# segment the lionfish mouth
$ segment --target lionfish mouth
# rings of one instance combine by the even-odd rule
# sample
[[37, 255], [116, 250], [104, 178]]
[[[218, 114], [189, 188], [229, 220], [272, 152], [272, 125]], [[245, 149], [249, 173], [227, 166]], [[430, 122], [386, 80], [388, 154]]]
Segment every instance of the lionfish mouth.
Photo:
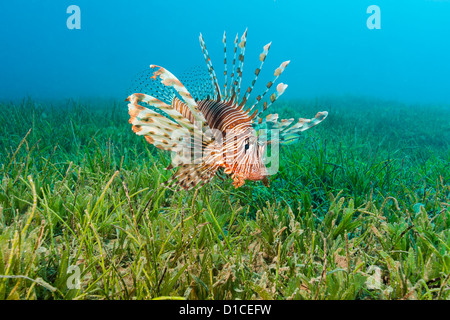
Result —
[[[285, 60], [275, 71], [273, 79], [267, 83], [266, 88], [262, 94], [258, 95], [253, 104], [247, 104], [272, 43], [263, 46], [263, 52], [259, 55], [260, 65], [254, 72], [254, 77], [248, 89], [241, 91], [241, 84], [247, 35], [247, 29], [239, 40], [238, 34], [234, 41], [234, 56], [230, 81], [228, 82], [226, 33], [223, 37], [224, 55], [224, 83], [221, 89], [204, 41], [200, 34], [200, 44], [206, 63], [205, 70], [188, 73], [181, 81], [166, 69], [152, 64], [150, 69], [156, 69], [150, 77], [146, 74], [136, 82], [141, 93], [132, 93], [127, 99], [132, 130], [138, 135], [143, 136], [147, 142], [162, 150], [172, 151], [172, 161], [167, 170], [178, 166], [178, 170], [164, 185], [169, 186], [175, 183], [185, 189], [189, 189], [206, 184], [215, 176], [219, 168], [225, 167], [225, 173], [230, 174], [236, 188], [242, 186], [246, 180], [261, 181], [268, 186], [268, 173], [266, 168], [260, 164], [260, 150], [256, 151], [254, 144], [249, 138], [248, 129], [255, 130], [257, 138], [265, 140], [267, 144], [284, 145], [293, 143], [301, 137], [301, 133], [323, 121], [327, 116], [327, 112], [319, 112], [313, 119], [284, 119], [278, 122], [278, 114], [262, 115], [286, 91], [287, 85], [282, 83], [278, 84], [274, 93], [266, 95], [290, 62]], [[207, 132], [215, 130], [224, 135], [232, 128], [238, 143], [221, 144]], [[232, 165], [228, 167], [223, 157], [224, 153], [236, 155]], [[152, 108], [145, 108], [139, 103], [145, 103]], [[180, 132], [189, 139], [180, 139]], [[275, 136], [270, 133], [275, 130], [279, 132]], [[241, 50], [236, 60], [238, 48]], [[185, 157], [186, 149], [189, 155]]]

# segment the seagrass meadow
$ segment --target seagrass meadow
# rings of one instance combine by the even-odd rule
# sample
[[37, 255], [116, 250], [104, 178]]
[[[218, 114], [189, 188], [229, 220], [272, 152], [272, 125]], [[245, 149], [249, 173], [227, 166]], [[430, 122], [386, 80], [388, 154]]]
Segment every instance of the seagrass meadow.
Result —
[[281, 101], [273, 109], [283, 118], [312, 116], [324, 105], [330, 114], [322, 124], [306, 132], [300, 142], [280, 149], [280, 165], [278, 173], [270, 177], [269, 188], [258, 182], [249, 182], [236, 190], [227, 176], [215, 178], [201, 189], [188, 191], [164, 189], [159, 186], [173, 174], [163, 169], [169, 164], [170, 156], [151, 146], [131, 131], [124, 102], [80, 102], [71, 100], [45, 103], [26, 99], [20, 103], [1, 103], [0, 109], [0, 299], [356, 299], [450, 299], [450, 106], [412, 105], [369, 98], [344, 96], [340, 97], [322, 97], [315, 100]]

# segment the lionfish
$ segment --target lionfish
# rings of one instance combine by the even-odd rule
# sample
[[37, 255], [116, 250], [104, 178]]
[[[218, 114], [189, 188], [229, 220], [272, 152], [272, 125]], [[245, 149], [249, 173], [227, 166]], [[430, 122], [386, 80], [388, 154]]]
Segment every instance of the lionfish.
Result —
[[[188, 74], [182, 82], [165, 68], [155, 65], [149, 65], [154, 71], [150, 79], [145, 79], [146, 93], [134, 93], [127, 98], [130, 118], [129, 122], [137, 135], [143, 136], [147, 142], [162, 150], [172, 151], [172, 162], [167, 169], [179, 168], [166, 183], [167, 187], [176, 184], [188, 190], [197, 186], [202, 186], [210, 181], [219, 170], [231, 176], [235, 188], [242, 186], [246, 180], [257, 181], [261, 179], [266, 186], [268, 173], [265, 163], [264, 153], [268, 145], [275, 142], [284, 145], [293, 142], [300, 138], [300, 133], [318, 124], [327, 117], [327, 111], [320, 112], [312, 119], [285, 119], [278, 121], [278, 114], [261, 115], [286, 91], [287, 85], [280, 82], [276, 87], [276, 91], [270, 95], [268, 101], [260, 103], [291, 61], [285, 61], [275, 70], [273, 80], [268, 82], [264, 91], [257, 96], [253, 104], [247, 105], [251, 94], [269, 51], [271, 43], [265, 45], [259, 57], [260, 65], [255, 71], [251, 84], [245, 92], [241, 92], [241, 84], [247, 36], [247, 29], [240, 38], [237, 34], [234, 43], [234, 53], [230, 83], [227, 78], [227, 55], [226, 32], [223, 37], [224, 59], [224, 78], [223, 91], [220, 87], [202, 35], [198, 38], [206, 63], [206, 68]], [[278, 130], [277, 141], [269, 140], [269, 130]], [[144, 107], [139, 103], [145, 103], [149, 108]], [[236, 60], [239, 47], [238, 63]]]

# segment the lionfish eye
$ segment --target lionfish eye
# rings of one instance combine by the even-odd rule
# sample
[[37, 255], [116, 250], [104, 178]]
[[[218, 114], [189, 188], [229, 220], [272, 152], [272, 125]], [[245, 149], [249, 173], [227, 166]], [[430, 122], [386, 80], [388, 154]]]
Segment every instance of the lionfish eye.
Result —
[[249, 139], [248, 137], [245, 141], [245, 153], [249, 148]]

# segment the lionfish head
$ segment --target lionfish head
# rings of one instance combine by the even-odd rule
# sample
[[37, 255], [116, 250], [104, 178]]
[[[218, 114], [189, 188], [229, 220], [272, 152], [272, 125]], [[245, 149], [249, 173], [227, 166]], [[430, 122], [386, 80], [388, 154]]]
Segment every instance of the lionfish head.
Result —
[[225, 173], [230, 174], [235, 187], [240, 187], [248, 180], [254, 181], [267, 180], [268, 172], [265, 163], [265, 159], [266, 143], [258, 139], [256, 132], [251, 126], [246, 126], [243, 128], [234, 128], [231, 130], [227, 130], [223, 147]]

